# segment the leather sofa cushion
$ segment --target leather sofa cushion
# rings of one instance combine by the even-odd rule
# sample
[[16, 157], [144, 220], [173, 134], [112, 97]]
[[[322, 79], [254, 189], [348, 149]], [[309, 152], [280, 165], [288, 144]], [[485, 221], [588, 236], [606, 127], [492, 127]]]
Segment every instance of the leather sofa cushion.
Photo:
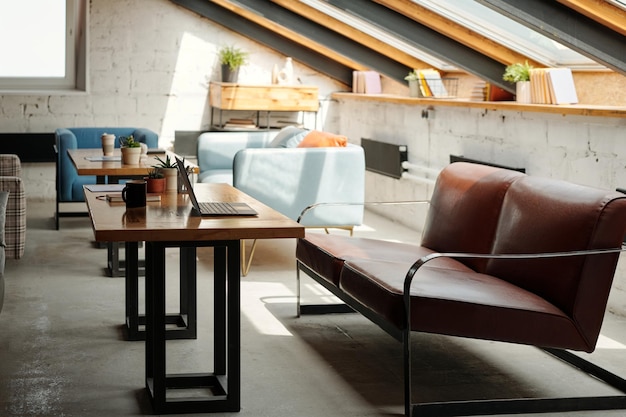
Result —
[[[456, 336], [521, 343], [547, 347], [562, 347], [588, 350], [585, 341], [570, 318], [559, 309], [539, 296], [493, 276], [474, 272], [459, 262], [449, 259], [445, 265], [427, 264], [415, 275], [411, 288], [411, 330]], [[384, 317], [392, 324], [400, 329], [404, 328], [402, 292], [405, 276], [411, 263], [356, 259], [346, 261], [341, 276], [340, 288], [356, 300]]]
[[[526, 176], [521, 173], [483, 165], [464, 163], [455, 163], [446, 167], [439, 175], [432, 196], [421, 243], [424, 246], [439, 252], [457, 252], [490, 253], [498, 222], [503, 199], [508, 189], [513, 182]], [[462, 261], [478, 272], [484, 272], [487, 260], [479, 259], [465, 259]]]
[[[306, 265], [323, 278], [337, 286], [339, 285], [340, 275], [345, 260], [352, 259], [381, 260], [403, 262], [410, 266], [413, 262], [425, 255], [432, 253], [429, 249], [411, 244], [330, 234], [316, 233], [307, 232], [305, 238], [298, 240], [296, 250], [296, 258]], [[455, 261], [440, 259], [432, 262], [445, 264], [452, 262], [459, 264]]]
[[[493, 246], [494, 253], [524, 253], [555, 252], [620, 247], [626, 225], [626, 196], [620, 193], [591, 188], [552, 179], [528, 176], [511, 185], [504, 200], [498, 227]], [[563, 257], [535, 260], [489, 260], [486, 271], [511, 283], [541, 296], [561, 309], [573, 319], [587, 338], [590, 347], [595, 345], [600, 329], [619, 253], [596, 256]]]

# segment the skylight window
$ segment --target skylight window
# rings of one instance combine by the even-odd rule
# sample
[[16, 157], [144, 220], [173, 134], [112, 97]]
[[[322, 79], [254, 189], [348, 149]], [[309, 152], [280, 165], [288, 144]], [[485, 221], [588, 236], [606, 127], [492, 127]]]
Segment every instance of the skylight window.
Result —
[[550, 67], [590, 68], [604, 68], [603, 66], [555, 41], [480, 4], [473, 1], [443, 0], [412, 0], [413, 2], [429, 9], [438, 14], [470, 29], [488, 38]]
[[401, 51], [408, 54], [441, 70], [448, 71], [455, 71], [457, 68], [413, 46], [401, 39], [392, 35], [375, 25], [348, 13], [325, 2], [320, 0], [301, 0], [301, 2], [320, 11], [357, 29], [364, 33], [376, 38]]

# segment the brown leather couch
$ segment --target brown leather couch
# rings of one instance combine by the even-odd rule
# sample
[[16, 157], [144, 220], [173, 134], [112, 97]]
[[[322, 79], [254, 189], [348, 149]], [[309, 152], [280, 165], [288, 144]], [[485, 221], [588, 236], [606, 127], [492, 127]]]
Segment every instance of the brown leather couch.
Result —
[[[415, 245], [310, 232], [297, 243], [298, 279], [301, 270], [321, 283], [349, 306], [366, 316], [404, 344], [405, 390], [405, 415], [417, 412], [437, 412], [446, 406], [440, 403], [433, 407], [411, 403], [410, 360], [410, 332], [414, 331], [525, 344], [545, 348], [551, 353], [566, 360], [570, 359], [567, 349], [592, 352], [597, 342], [626, 226], [626, 196], [616, 192], [601, 190], [556, 180], [529, 176], [518, 172], [469, 163], [454, 163], [445, 168], [437, 178], [421, 242]], [[583, 397], [575, 401], [513, 400], [492, 400], [469, 404], [483, 414], [518, 412], [532, 408], [544, 412], [605, 408], [608, 402], [598, 397]], [[298, 310], [310, 311], [298, 301]], [[440, 415], [455, 415], [449, 410]]]

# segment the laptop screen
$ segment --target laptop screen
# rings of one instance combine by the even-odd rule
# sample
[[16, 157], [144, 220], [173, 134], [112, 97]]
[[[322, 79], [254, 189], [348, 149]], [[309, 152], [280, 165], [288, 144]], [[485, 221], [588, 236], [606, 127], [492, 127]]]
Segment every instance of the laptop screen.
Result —
[[183, 161], [176, 156], [176, 165], [179, 171], [179, 175], [181, 178], [185, 187], [188, 191], [189, 196], [193, 206], [199, 213], [200, 208], [188, 174]]

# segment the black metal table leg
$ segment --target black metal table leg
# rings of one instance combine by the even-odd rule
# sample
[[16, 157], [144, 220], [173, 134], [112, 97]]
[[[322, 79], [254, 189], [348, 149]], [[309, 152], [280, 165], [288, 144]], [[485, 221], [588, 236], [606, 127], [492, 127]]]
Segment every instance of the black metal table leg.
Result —
[[[165, 320], [168, 325], [166, 339], [193, 339], [197, 338], [196, 262], [196, 247], [181, 248], [180, 267], [180, 309], [178, 314], [167, 314]], [[139, 277], [138, 242], [127, 242], [125, 246], [126, 267], [125, 271], [126, 301], [126, 336], [129, 341], [145, 340], [145, 331], [140, 327], [146, 325], [145, 315], [140, 315], [138, 306], [139, 302], [138, 277]]]
[[[155, 414], [229, 412], [240, 411], [240, 387], [241, 381], [240, 358], [240, 241], [227, 241], [223, 242], [146, 242], [146, 385]], [[196, 246], [215, 246], [215, 331], [214, 344], [215, 368], [212, 372], [188, 374], [166, 374], [166, 342], [167, 334], [165, 327], [167, 323], [165, 311], [166, 296], [165, 279], [165, 250], [166, 246], [194, 247], [194, 255]], [[184, 251], [180, 256], [190, 261], [192, 251]], [[195, 395], [187, 397], [182, 396], [185, 389], [192, 389]], [[176, 398], [168, 398], [168, 390], [177, 390]], [[206, 387], [207, 395], [199, 396], [197, 391]]]
[[[119, 254], [120, 248], [120, 244], [124, 244], [124, 242], [106, 242], [107, 252], [107, 266], [105, 270], [106, 275], [110, 277], [124, 277], [127, 266], [127, 258], [124, 260], [120, 260]], [[138, 260], [137, 268], [139, 276], [145, 276], [144, 268], [145, 264], [142, 260]]]

